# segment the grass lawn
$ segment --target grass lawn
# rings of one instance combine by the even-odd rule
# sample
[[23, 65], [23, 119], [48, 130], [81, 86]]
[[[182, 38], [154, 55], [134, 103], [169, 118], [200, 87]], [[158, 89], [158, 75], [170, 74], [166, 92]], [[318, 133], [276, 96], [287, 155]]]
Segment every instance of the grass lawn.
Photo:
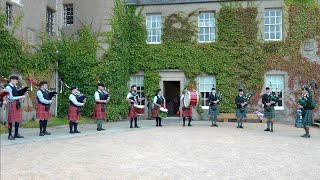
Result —
[[[47, 126], [49, 127], [56, 126], [64, 125], [68, 125], [69, 121], [65, 118], [52, 117], [49, 121]], [[20, 127], [27, 128], [38, 128], [39, 126], [39, 125], [38, 121], [34, 120], [30, 120], [32, 121], [22, 122], [20, 126]], [[91, 118], [87, 118], [83, 117], [78, 122], [78, 123], [83, 124], [87, 124], [94, 123], [92, 119]], [[7, 126], [2, 124], [0, 126], [0, 133], [7, 133]]]

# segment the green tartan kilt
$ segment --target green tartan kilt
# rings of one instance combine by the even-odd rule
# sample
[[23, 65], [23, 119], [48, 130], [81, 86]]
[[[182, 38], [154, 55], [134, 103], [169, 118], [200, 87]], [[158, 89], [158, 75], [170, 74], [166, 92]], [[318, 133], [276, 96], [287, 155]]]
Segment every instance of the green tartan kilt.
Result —
[[264, 117], [268, 119], [272, 119], [275, 118], [275, 111], [274, 106], [270, 106], [270, 108], [269, 112], [265, 106], [264, 111]]
[[244, 111], [243, 110], [242, 112], [240, 108], [237, 108], [236, 111], [236, 117], [240, 119], [248, 117], [247, 116], [246, 108]]
[[209, 106], [209, 114], [208, 112], [209, 116], [218, 116], [219, 114], [219, 108], [217, 105], [214, 111], [213, 108], [213, 106]]
[[306, 110], [306, 113], [303, 119], [303, 125], [308, 126], [310, 126], [312, 122], [312, 110]]

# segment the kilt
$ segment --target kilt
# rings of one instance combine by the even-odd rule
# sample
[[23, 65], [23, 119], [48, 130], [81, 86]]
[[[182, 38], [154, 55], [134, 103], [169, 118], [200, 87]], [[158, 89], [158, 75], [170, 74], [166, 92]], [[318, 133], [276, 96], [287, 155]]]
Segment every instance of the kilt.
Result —
[[209, 106], [209, 116], [215, 116], [219, 115], [219, 108], [217, 105], [216, 108], [215, 110], [213, 110], [213, 106]]
[[22, 111], [21, 109], [17, 109], [16, 106], [16, 101], [9, 103], [8, 114], [8, 123], [19, 122], [23, 121], [22, 120]]
[[128, 118], [136, 118], [140, 116], [137, 114], [137, 108], [136, 108], [132, 105], [131, 104], [129, 110], [128, 114]]
[[77, 109], [80, 108], [72, 105], [69, 106], [68, 116], [68, 120], [72, 121], [76, 121], [80, 120], [81, 116], [79, 112], [79, 114], [77, 114]]
[[275, 111], [274, 106], [270, 106], [270, 111], [267, 111], [267, 109], [265, 106], [264, 111], [264, 117], [268, 119], [272, 119], [275, 118]]
[[42, 104], [38, 103], [37, 105], [36, 114], [36, 118], [40, 120], [48, 120], [51, 116], [51, 115], [50, 111], [45, 111], [45, 108], [46, 106]]
[[238, 108], [236, 110], [236, 117], [240, 119], [245, 118], [247, 117], [247, 113], [245, 109], [242, 113], [241, 110], [242, 109]]
[[192, 108], [185, 108], [182, 113], [182, 117], [192, 117]]
[[106, 118], [106, 111], [104, 112], [103, 113], [101, 109], [104, 105], [106, 108], [106, 105], [104, 104], [96, 104], [95, 107], [93, 117], [93, 119], [102, 119]]
[[152, 112], [152, 117], [154, 118], [158, 117], [158, 113], [160, 109], [158, 106], [155, 106]]
[[303, 119], [303, 122], [302, 122], [304, 126], [310, 126], [312, 122], [312, 110], [306, 110], [305, 115]]

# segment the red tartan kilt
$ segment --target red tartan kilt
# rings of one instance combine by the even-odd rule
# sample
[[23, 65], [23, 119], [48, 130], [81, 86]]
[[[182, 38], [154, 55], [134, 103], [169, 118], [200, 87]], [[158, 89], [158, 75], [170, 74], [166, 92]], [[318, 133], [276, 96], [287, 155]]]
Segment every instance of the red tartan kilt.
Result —
[[68, 120], [72, 121], [76, 121], [80, 120], [81, 117], [80, 112], [78, 115], [77, 112], [78, 107], [76, 107], [72, 105], [70, 106], [69, 107], [68, 116]]
[[185, 108], [187, 109], [183, 110], [182, 117], [192, 117], [192, 109], [190, 108]]
[[132, 106], [131, 105], [131, 109], [128, 113], [128, 118], [135, 118], [140, 116], [137, 114], [137, 108], [136, 108]]
[[37, 105], [36, 114], [36, 118], [40, 120], [49, 120], [49, 119], [51, 116], [50, 109], [49, 111], [45, 111], [45, 105], [38, 103]]
[[22, 113], [21, 109], [17, 109], [16, 106], [16, 101], [15, 101], [11, 103], [9, 103], [8, 118], [8, 123], [19, 122], [23, 121], [22, 120]]
[[106, 118], [106, 111], [104, 112], [101, 111], [101, 107], [105, 104], [96, 104], [95, 107], [93, 117], [95, 119], [102, 119]]
[[152, 112], [152, 117], [154, 118], [158, 117], [158, 113], [160, 109], [158, 106], [155, 106]]

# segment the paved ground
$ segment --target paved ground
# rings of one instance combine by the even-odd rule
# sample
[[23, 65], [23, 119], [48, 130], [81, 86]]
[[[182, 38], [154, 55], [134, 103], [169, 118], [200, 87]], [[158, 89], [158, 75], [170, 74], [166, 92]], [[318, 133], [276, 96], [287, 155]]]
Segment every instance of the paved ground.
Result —
[[304, 139], [299, 137], [304, 131], [288, 125], [275, 125], [275, 133], [264, 132], [265, 124], [255, 123], [245, 124], [245, 129], [235, 129], [235, 123], [220, 123], [218, 128], [208, 126], [210, 122], [204, 121], [193, 122], [193, 127], [182, 127], [179, 120], [165, 120], [162, 128], [154, 126], [154, 121], [141, 121], [141, 129], [127, 129], [128, 122], [108, 123], [108, 130], [101, 132], [97, 132], [94, 125], [80, 125], [81, 134], [69, 135], [67, 126], [48, 128], [53, 133], [51, 136], [39, 137], [37, 129], [21, 129], [22, 134], [27, 138], [8, 142], [5, 135], [1, 135], [1, 180], [8, 179], [115, 179], [320, 179], [320, 129], [311, 128], [312, 139]]

